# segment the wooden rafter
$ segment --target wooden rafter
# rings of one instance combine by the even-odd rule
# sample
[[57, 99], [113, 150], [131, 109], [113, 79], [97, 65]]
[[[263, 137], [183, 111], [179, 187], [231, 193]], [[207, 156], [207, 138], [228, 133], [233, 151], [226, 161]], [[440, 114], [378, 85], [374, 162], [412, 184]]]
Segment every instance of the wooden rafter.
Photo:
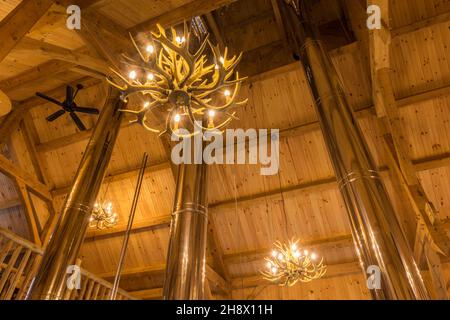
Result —
[[11, 178], [16, 180], [26, 186], [34, 192], [44, 199], [50, 200], [52, 199], [51, 194], [47, 186], [40, 182], [27, 172], [20, 168], [14, 164], [4, 156], [0, 154], [0, 171]]
[[23, 1], [12, 11], [4, 18], [1, 20], [0, 27], [0, 38], [2, 42], [0, 49], [0, 63], [32, 28], [37, 21], [41, 18], [54, 2], [53, 0], [37, 0], [35, 1]]

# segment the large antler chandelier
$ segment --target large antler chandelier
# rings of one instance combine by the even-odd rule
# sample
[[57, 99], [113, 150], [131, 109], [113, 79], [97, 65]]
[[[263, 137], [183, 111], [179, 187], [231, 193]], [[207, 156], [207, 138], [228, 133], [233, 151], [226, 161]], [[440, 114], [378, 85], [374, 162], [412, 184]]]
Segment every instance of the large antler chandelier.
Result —
[[321, 278], [326, 272], [326, 267], [323, 263], [323, 259], [318, 260], [316, 253], [311, 253], [307, 250], [301, 250], [298, 246], [298, 241], [290, 241], [289, 244], [283, 244], [277, 241], [275, 244], [276, 249], [272, 251], [272, 256], [266, 258], [268, 271], [261, 271], [261, 272], [265, 279], [279, 284], [282, 286], [294, 286], [298, 281], [303, 282], [309, 282], [313, 280]]
[[95, 203], [94, 207], [92, 211], [91, 216], [89, 220], [89, 227], [94, 228], [101, 230], [114, 227], [118, 221], [118, 214], [113, 212], [113, 207], [111, 202], [103, 204]]
[[[243, 54], [229, 58], [227, 47], [222, 56], [218, 46], [212, 46], [207, 34], [201, 42], [199, 38], [193, 38], [184, 23], [184, 32], [180, 36], [173, 27], [169, 36], [161, 26], [157, 24], [158, 32], [152, 32], [151, 40], [142, 51], [132, 36], [131, 39], [139, 56], [137, 60], [124, 55], [124, 62], [128, 69], [126, 76], [115, 70], [111, 69], [118, 78], [120, 83], [108, 78], [110, 84], [122, 91], [125, 100], [137, 93], [142, 94], [145, 98], [139, 110], [122, 110], [135, 116], [137, 122], [150, 131], [161, 134], [166, 133], [182, 136], [189, 136], [205, 130], [219, 130], [228, 124], [235, 116], [235, 112], [229, 110], [234, 106], [243, 104], [247, 101], [236, 102], [237, 96], [244, 78], [240, 78], [235, 69]], [[157, 115], [164, 111], [166, 118], [162, 128], [156, 128], [148, 124], [149, 114], [153, 111]], [[194, 54], [189, 51], [196, 44], [193, 40], [197, 40], [197, 49]], [[186, 129], [189, 134], [183, 134], [180, 129]]]

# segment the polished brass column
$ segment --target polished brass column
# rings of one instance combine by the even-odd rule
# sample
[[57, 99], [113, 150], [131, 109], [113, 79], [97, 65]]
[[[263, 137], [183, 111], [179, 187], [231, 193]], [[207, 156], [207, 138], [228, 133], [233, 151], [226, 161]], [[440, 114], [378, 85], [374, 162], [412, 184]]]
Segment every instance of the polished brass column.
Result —
[[336, 70], [317, 37], [308, 18], [309, 13], [308, 0], [288, 0], [282, 6], [283, 16], [305, 70], [312, 92], [316, 101], [316, 109], [325, 141], [336, 175], [341, 193], [345, 202], [351, 226], [354, 242], [364, 274], [369, 266], [378, 266], [381, 271], [381, 288], [370, 290], [373, 299], [428, 299], [429, 297], [411, 250], [397, 220], [391, 203], [357, 122], [353, 115]]
[[103, 109], [80, 164], [73, 183], [50, 241], [44, 253], [40, 267], [27, 295], [27, 299], [35, 299], [58, 300], [63, 298], [62, 294], [65, 289], [67, 276], [66, 271], [68, 266], [74, 264], [79, 252], [89, 222], [89, 218], [103, 180], [121, 124], [121, 113], [117, 110], [124, 108], [124, 104], [120, 98], [118, 92], [110, 93], [107, 103]]
[[169, 300], [197, 300], [206, 298], [204, 290], [205, 282], [207, 227], [208, 223], [206, 195], [206, 183], [207, 165], [204, 163], [200, 164], [179, 164], [178, 171], [173, 213], [170, 229], [170, 241], [167, 259], [166, 273], [163, 294], [163, 298]]

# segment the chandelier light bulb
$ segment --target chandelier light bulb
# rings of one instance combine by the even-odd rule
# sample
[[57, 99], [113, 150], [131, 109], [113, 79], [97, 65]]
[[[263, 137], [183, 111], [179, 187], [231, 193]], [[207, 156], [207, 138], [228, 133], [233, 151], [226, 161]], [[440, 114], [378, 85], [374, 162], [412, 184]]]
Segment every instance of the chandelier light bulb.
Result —
[[283, 260], [283, 254], [279, 253], [281, 254], [278, 254], [278, 258], [279, 260]]
[[272, 256], [275, 257], [278, 255], [277, 251], [275, 250], [272, 251]]
[[215, 110], [209, 110], [208, 113], [209, 117], [212, 118], [215, 116]]
[[147, 45], [146, 50], [147, 52], [151, 54], [154, 53], [154, 46], [152, 45]]
[[231, 94], [230, 90], [226, 89], [224, 92], [224, 96], [227, 97], [229, 97]]
[[270, 268], [272, 267], [272, 263], [271, 262], [267, 262], [267, 268], [271, 269]]
[[150, 102], [146, 101], [144, 104], [144, 108], [148, 108], [150, 104]]
[[219, 60], [222, 65], [225, 63], [223, 62], [225, 62], [223, 57], [220, 57]]
[[276, 267], [272, 267], [271, 271], [272, 271], [273, 274], [276, 274], [278, 270]]
[[184, 43], [186, 39], [185, 40], [185, 36], [179, 37], [181, 36], [177, 36], [176, 39], [176, 41], [180, 44]]
[[154, 74], [152, 73], [148, 73], [147, 76], [147, 80], [152, 81], [154, 80]]
[[316, 253], [312, 253], [310, 257], [311, 257], [312, 260], [316, 260], [317, 258], [317, 257]]
[[295, 243], [291, 245], [291, 249], [292, 251], [296, 251], [297, 250], [297, 246]]
[[304, 254], [306, 257], [309, 253], [308, 250], [304, 250]]
[[135, 72], [134, 70], [129, 73], [129, 78], [133, 80], [135, 80], [137, 76], [136, 70]]
[[178, 114], [177, 113], [174, 117], [174, 121], [177, 123], [180, 122], [181, 118], [182, 117]]
[[298, 258], [302, 255], [301, 254], [299, 251], [295, 251], [294, 253], [294, 257], [297, 258]]

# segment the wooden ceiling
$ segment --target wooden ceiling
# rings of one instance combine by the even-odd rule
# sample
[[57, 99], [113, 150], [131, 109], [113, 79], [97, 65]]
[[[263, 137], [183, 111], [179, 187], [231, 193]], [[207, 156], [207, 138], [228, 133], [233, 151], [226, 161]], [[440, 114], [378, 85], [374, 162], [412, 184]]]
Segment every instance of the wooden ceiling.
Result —
[[[209, 168], [208, 195], [210, 223], [208, 235], [208, 277], [214, 297], [246, 299], [370, 299], [352, 243], [346, 212], [317, 120], [312, 99], [303, 69], [290, 52], [276, 0], [79, 0], [83, 18], [87, 21], [79, 32], [65, 27], [65, 7], [54, 3], [0, 63], [0, 87], [14, 102], [13, 110], [0, 124], [0, 143], [4, 157], [0, 161], [2, 171], [7, 160], [39, 186], [51, 191], [51, 199], [57, 213], [60, 209], [96, 121], [95, 117], [82, 117], [89, 130], [81, 133], [68, 118], [63, 117], [50, 124], [44, 118], [56, 110], [54, 106], [34, 97], [36, 91], [46, 92], [53, 96], [62, 96], [67, 83], [83, 83], [86, 87], [77, 98], [80, 105], [103, 107], [108, 88], [103, 74], [120, 53], [131, 49], [127, 33], [138, 34], [142, 40], [157, 21], [171, 26], [195, 15], [202, 15], [217, 42], [229, 46], [232, 52], [245, 52], [239, 72], [249, 76], [240, 95], [250, 102], [238, 111], [238, 120], [231, 125], [237, 128], [280, 128], [280, 174], [273, 176], [260, 176], [258, 165], [214, 165]], [[390, 49], [394, 94], [400, 109], [401, 135], [407, 143], [409, 157], [429, 200], [434, 204], [445, 227], [450, 230], [450, 36], [450, 0], [391, 0], [390, 5], [392, 43]], [[100, 197], [112, 201], [119, 216], [119, 224], [115, 228], [101, 231], [89, 230], [81, 251], [82, 267], [110, 281], [116, 268], [142, 154], [148, 151], [151, 163], [147, 171], [126, 258], [121, 287], [144, 299], [160, 298], [169, 237], [169, 225], [175, 184], [165, 146], [157, 136], [124, 121]], [[314, 17], [346, 89], [346, 93], [385, 182], [402, 224], [408, 229], [409, 208], [391, 171], [383, 137], [385, 129], [376, 114], [371, 83], [370, 40], [366, 25], [365, 0], [317, 0], [315, 6]], [[295, 236], [322, 256], [329, 269], [324, 279], [288, 288], [277, 287], [261, 279], [259, 272], [264, 266], [264, 258], [275, 240], [285, 241]], [[32, 240], [32, 222], [20, 190], [7, 175], [0, 175], [0, 225]], [[52, 207], [33, 195], [37, 232], [47, 229], [52, 216]], [[20, 0], [5, 0], [0, 3], [0, 20], [16, 7], [24, 5]], [[444, 280], [450, 283], [450, 261], [442, 255], [441, 260]], [[423, 271], [428, 285], [431, 281], [425, 264]], [[415, 230], [409, 230], [408, 236], [413, 246]], [[5, 26], [0, 23], [0, 36]]]

